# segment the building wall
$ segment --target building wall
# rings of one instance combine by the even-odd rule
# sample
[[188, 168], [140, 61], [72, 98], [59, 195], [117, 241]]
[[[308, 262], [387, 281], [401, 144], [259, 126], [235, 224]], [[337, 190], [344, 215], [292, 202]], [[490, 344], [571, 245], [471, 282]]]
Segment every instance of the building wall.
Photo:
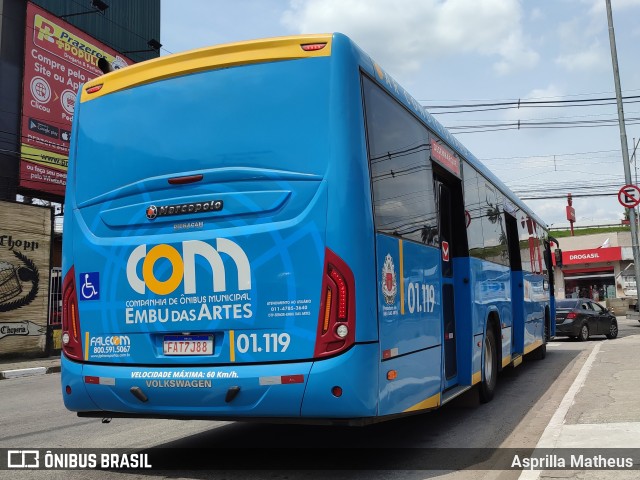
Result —
[[49, 208], [13, 202], [0, 202], [0, 357], [25, 355], [38, 356], [45, 354], [48, 344], [49, 333], [48, 327], [49, 286], [53, 211]]
[[20, 120], [22, 97], [22, 82], [24, 55], [24, 33], [26, 9], [26, 2], [19, 0], [0, 0], [0, 149], [0, 200], [15, 200], [17, 191], [19, 159], [18, 155], [20, 142]]
[[[0, 200], [15, 201], [17, 193], [26, 193], [19, 190], [19, 164], [21, 111], [24, 62], [25, 23], [27, 0], [0, 0]], [[104, 13], [91, 13], [63, 18], [63, 19], [133, 60], [138, 62], [159, 56], [159, 51], [137, 52], [141, 50], [149, 50], [147, 43], [150, 39], [160, 40], [160, 0], [103, 0], [109, 6]], [[46, 9], [58, 17], [79, 12], [94, 12], [90, 0], [33, 0], [33, 3]], [[37, 198], [61, 202], [61, 198], [48, 197], [45, 193]]]
[[[151, 38], [160, 41], [160, 0], [103, 0], [109, 7], [102, 13], [93, 13], [67, 17], [63, 19], [86, 32], [121, 53], [125, 53], [131, 59], [137, 62], [157, 57], [159, 53], [154, 51], [149, 52], [127, 53], [128, 51], [149, 50], [147, 43]], [[59, 17], [66, 15], [93, 10], [90, 1], [54, 0], [33, 0], [31, 1]]]

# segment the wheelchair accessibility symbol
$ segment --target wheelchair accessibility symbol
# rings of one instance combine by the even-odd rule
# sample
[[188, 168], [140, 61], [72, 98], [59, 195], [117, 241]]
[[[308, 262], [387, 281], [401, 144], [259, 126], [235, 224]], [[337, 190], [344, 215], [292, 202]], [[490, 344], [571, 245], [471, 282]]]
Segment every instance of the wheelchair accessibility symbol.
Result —
[[81, 286], [80, 289], [80, 300], [99, 300], [99, 272], [90, 272], [88, 273], [81, 273], [80, 276], [79, 282]]

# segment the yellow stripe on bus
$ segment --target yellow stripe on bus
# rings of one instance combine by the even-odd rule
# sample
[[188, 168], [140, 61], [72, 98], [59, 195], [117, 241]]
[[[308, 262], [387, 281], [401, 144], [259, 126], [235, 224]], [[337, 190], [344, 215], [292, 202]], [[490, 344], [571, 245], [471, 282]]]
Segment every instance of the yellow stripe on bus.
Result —
[[525, 346], [524, 350], [524, 354], [527, 354], [534, 350], [543, 344], [542, 340], [538, 339], [539, 340], [536, 340], [531, 344], [527, 346]]
[[230, 353], [230, 360], [231, 362], [235, 362], [235, 334], [234, 330], [229, 330]]
[[408, 408], [403, 412], [408, 412], [426, 409], [436, 408], [436, 407], [440, 406], [440, 401], [441, 395], [438, 393]]
[[505, 367], [511, 363], [511, 355], [506, 355], [502, 360], [502, 367]]
[[400, 311], [401, 315], [405, 315], [404, 296], [404, 285], [403, 262], [403, 243], [401, 239], [399, 239], [399, 266], [400, 288]]
[[[314, 57], [331, 56], [332, 34], [321, 34], [319, 35], [300, 35], [239, 42], [202, 48], [165, 56], [135, 64], [98, 77], [86, 83], [83, 87], [80, 101], [85, 102], [118, 91], [140, 85], [173, 77], [185, 75], [213, 69], [224, 68], [247, 64]], [[301, 44], [327, 43], [323, 49], [306, 51], [302, 49]], [[86, 90], [99, 85], [103, 86], [95, 92], [90, 94]]]
[[85, 361], [88, 360], [89, 351], [89, 347], [90, 335], [88, 331], [86, 332], [85, 333]]
[[472, 385], [474, 385], [480, 382], [482, 378], [482, 376], [481, 372], [477, 372], [472, 375]]

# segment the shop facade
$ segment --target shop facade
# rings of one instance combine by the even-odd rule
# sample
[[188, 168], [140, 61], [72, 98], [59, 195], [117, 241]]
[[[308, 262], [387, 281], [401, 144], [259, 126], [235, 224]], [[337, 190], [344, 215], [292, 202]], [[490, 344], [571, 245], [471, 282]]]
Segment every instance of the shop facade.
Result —
[[625, 306], [636, 303], [636, 296], [630, 232], [618, 232], [559, 238], [562, 255], [562, 266], [555, 269], [556, 298], [590, 298], [607, 306], [624, 302]]

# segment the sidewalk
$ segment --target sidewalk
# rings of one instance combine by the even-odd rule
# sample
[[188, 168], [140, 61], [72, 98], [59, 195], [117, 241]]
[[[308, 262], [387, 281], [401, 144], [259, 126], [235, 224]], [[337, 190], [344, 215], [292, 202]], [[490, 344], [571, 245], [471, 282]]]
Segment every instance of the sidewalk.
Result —
[[60, 372], [60, 356], [28, 359], [0, 360], [0, 380], [21, 377], [54, 373]]
[[616, 467], [604, 469], [591, 468], [554, 470], [552, 466], [538, 470], [524, 470], [520, 476], [519, 480], [556, 479], [612, 479], [619, 480], [640, 478], [640, 419], [640, 326], [636, 318], [617, 317], [620, 326], [625, 325], [637, 329], [637, 333], [613, 340], [593, 340], [594, 345], [592, 350], [537, 443], [534, 455], [539, 458], [561, 456], [567, 459], [567, 467], [572, 454], [610, 458], [632, 456], [636, 470]]

